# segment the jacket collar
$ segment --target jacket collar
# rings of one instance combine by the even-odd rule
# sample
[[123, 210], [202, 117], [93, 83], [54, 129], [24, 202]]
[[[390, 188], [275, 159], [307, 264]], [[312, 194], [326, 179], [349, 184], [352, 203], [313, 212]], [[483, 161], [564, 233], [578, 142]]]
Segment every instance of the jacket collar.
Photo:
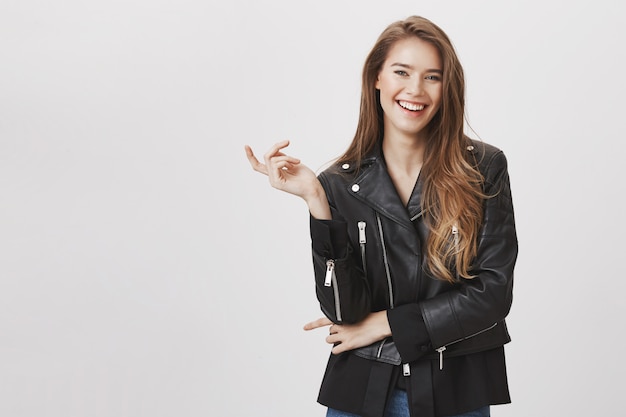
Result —
[[421, 196], [422, 186], [421, 175], [418, 179], [406, 207], [402, 203], [394, 185], [388, 173], [381, 147], [380, 141], [374, 153], [363, 161], [359, 176], [348, 185], [348, 192], [381, 214], [410, 229], [415, 230], [411, 220], [421, 216]]

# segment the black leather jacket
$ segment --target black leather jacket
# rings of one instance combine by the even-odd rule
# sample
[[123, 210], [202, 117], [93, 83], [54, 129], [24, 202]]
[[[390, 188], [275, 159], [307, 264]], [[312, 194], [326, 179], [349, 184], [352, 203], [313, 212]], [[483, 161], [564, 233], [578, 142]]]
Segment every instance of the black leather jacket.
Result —
[[[451, 284], [431, 276], [425, 266], [425, 252], [423, 246], [428, 234], [420, 205], [421, 183], [419, 179], [407, 205], [403, 205], [388, 174], [380, 147], [358, 167], [348, 164], [332, 166], [319, 175], [331, 207], [333, 220], [325, 222], [311, 219], [311, 231], [317, 296], [324, 314], [336, 323], [356, 323], [373, 311], [386, 310], [394, 337], [346, 354], [390, 365], [403, 365], [404, 374], [408, 376], [417, 362], [432, 358], [442, 367], [446, 358], [494, 349], [511, 341], [504, 321], [512, 304], [513, 271], [518, 251], [506, 157], [500, 150], [486, 143], [468, 140], [468, 161], [474, 161], [484, 178], [484, 193], [490, 196], [484, 203], [484, 221], [478, 237], [478, 252], [471, 271], [476, 277], [470, 280], [462, 279], [456, 284]], [[325, 377], [325, 383], [333, 378], [333, 367], [328, 368]], [[450, 230], [450, 240], [454, 243], [455, 231]], [[368, 410], [360, 409], [359, 413], [366, 415]], [[326, 394], [325, 402], [333, 403]]]

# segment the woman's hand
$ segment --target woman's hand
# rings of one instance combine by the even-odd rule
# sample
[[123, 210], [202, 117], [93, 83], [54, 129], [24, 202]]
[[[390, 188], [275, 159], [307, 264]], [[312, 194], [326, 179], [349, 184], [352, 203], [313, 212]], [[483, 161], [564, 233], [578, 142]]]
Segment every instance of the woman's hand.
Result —
[[305, 325], [303, 330], [311, 330], [322, 327], [329, 326], [329, 334], [326, 338], [327, 343], [335, 345], [332, 349], [332, 354], [338, 354], [350, 350], [366, 346], [391, 336], [391, 330], [388, 321], [386, 311], [371, 313], [361, 322], [354, 324], [343, 324], [345, 325], [334, 324], [325, 317], [316, 320]]
[[281, 150], [289, 145], [289, 141], [282, 141], [274, 145], [268, 150], [264, 156], [264, 163], [261, 163], [255, 156], [250, 146], [246, 145], [245, 149], [247, 157], [253, 169], [258, 172], [268, 176], [270, 185], [275, 188], [303, 198], [306, 202], [313, 217], [320, 219], [331, 219], [331, 213], [325, 193], [315, 173], [298, 159], [287, 155]]

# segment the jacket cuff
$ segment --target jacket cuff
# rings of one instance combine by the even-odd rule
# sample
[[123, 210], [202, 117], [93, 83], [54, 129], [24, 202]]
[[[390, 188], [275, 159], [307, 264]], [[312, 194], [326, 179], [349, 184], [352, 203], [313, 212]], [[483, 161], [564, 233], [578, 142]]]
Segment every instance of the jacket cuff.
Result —
[[312, 241], [312, 247], [315, 252], [320, 254], [329, 259], [342, 259], [346, 257], [348, 252], [347, 248], [348, 242], [347, 224], [339, 220], [319, 220], [310, 215], [310, 233]]
[[430, 339], [419, 305], [415, 303], [398, 306], [393, 309], [387, 310], [387, 315], [392, 334], [393, 339], [402, 359], [404, 363], [413, 362], [433, 350]]

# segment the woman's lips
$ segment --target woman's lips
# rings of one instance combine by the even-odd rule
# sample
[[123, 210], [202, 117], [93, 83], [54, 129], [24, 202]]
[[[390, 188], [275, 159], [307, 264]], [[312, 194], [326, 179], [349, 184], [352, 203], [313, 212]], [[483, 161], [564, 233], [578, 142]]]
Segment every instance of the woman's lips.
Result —
[[406, 110], [413, 112], [415, 112], [422, 111], [426, 106], [425, 104], [421, 103], [414, 103], [402, 100], [396, 100], [399, 105], [399, 106]]

